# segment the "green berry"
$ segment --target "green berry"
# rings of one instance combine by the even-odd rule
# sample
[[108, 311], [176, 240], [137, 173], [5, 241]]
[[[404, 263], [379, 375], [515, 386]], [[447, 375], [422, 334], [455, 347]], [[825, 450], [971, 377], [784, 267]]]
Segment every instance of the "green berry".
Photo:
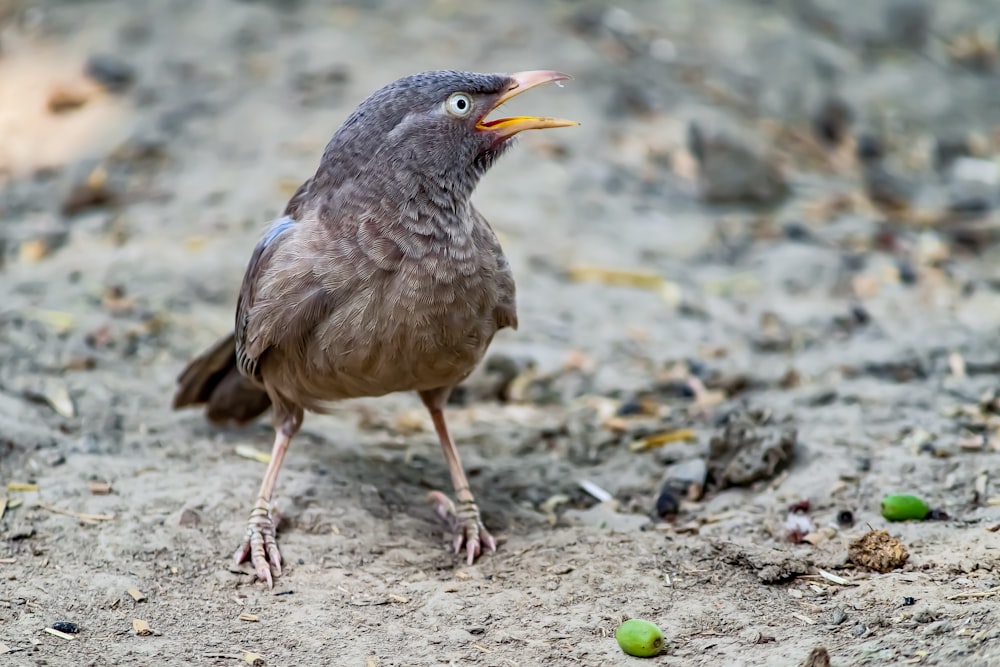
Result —
[[639, 619], [631, 619], [624, 622], [616, 629], [615, 636], [620, 648], [627, 654], [638, 657], [652, 657], [657, 655], [663, 650], [664, 644], [662, 632], [654, 623]]
[[920, 498], [912, 495], [902, 494], [886, 495], [881, 502], [881, 513], [884, 518], [891, 521], [922, 520], [926, 518], [930, 510], [927, 504]]

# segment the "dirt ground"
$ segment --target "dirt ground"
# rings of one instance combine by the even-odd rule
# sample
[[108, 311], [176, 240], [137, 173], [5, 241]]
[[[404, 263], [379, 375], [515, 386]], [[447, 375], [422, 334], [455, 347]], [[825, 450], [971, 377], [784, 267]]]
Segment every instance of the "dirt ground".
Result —
[[[262, 659], [268, 665], [640, 665], [617, 648], [613, 630], [626, 617], [647, 618], [663, 627], [669, 649], [650, 662], [669, 665], [799, 665], [820, 645], [837, 665], [1000, 665], [1000, 612], [998, 606], [1000, 279], [996, 238], [1000, 136], [996, 2], [650, 1], [599, 3], [214, 0], [0, 2], [0, 481], [0, 665], [237, 665]], [[373, 89], [410, 72], [437, 68], [506, 71], [555, 67], [575, 80], [518, 98], [515, 110], [579, 119], [581, 127], [527, 135], [485, 178], [474, 199], [500, 235], [518, 278], [521, 329], [497, 337], [485, 369], [458, 392], [449, 416], [487, 524], [500, 537], [500, 549], [470, 567], [452, 556], [424, 495], [449, 483], [436, 439], [414, 395], [342, 403], [330, 416], [309, 415], [278, 480], [286, 570], [271, 592], [230, 561], [265, 465], [236, 453], [240, 446], [266, 451], [272, 438], [268, 419], [242, 430], [211, 428], [198, 411], [170, 411], [175, 378], [186, 361], [230, 328], [241, 273], [259, 234], [316, 164], [325, 142], [350, 110]], [[909, 551], [906, 563], [881, 574], [856, 563], [848, 545], [871, 530], [887, 529]], [[879, 515], [884, 493], [917, 493], [948, 518], [890, 524]], [[70, 640], [43, 631], [60, 620], [80, 626]], [[579, 482], [588, 481], [614, 497], [601, 504]], [[137, 634], [134, 618], [147, 622], [153, 634]], [[677, 493], [659, 497], [665, 479]]]

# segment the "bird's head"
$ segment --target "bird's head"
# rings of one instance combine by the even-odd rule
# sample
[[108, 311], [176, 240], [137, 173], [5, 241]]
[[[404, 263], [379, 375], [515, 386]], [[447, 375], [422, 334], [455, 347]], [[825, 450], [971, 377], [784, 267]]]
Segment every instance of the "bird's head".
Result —
[[529, 71], [512, 74], [487, 74], [452, 71], [429, 71], [402, 78], [376, 91], [350, 115], [328, 145], [324, 160], [337, 170], [354, 170], [354, 174], [342, 173], [344, 177], [357, 177], [358, 173], [418, 174], [438, 180], [451, 180], [460, 189], [470, 189], [510, 144], [513, 137], [524, 130], [563, 127], [577, 125], [574, 121], [548, 117], [520, 116], [490, 119], [489, 115], [503, 103], [526, 91], [543, 84], [570, 79], [568, 75], [553, 71]]

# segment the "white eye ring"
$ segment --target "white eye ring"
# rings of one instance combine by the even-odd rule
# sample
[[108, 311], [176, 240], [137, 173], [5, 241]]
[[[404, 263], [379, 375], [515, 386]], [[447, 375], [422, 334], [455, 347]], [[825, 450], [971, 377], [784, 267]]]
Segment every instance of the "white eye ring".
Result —
[[445, 103], [445, 109], [451, 115], [457, 117], [466, 117], [471, 113], [473, 105], [471, 97], [467, 93], [457, 92], [449, 96]]

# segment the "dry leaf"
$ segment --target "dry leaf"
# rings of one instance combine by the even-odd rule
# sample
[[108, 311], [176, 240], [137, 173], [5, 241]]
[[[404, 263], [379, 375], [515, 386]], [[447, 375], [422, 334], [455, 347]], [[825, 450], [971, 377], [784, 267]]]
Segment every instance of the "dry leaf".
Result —
[[408, 435], [425, 431], [427, 430], [428, 412], [424, 409], [413, 409], [411, 410], [404, 410], [398, 413], [394, 421], [394, 430], [401, 435]]
[[206, 243], [206, 238], [203, 236], [193, 236], [184, 240], [183, 245], [186, 251], [190, 253], [198, 253], [205, 249]]
[[837, 530], [830, 526], [823, 526], [817, 530], [808, 533], [802, 537], [802, 541], [810, 544], [814, 546], [817, 546], [836, 536]]
[[60, 631], [50, 627], [43, 628], [46, 633], [47, 633], [65, 640], [74, 640], [75, 638], [73, 635]]
[[131, 588], [127, 590], [128, 594], [132, 597], [135, 602], [144, 602], [147, 598], [142, 592], [135, 588]]
[[271, 462], [271, 458], [270, 454], [257, 450], [250, 446], [241, 444], [236, 446], [235, 453], [239, 456], [266, 464]]
[[9, 491], [34, 492], [39, 490], [39, 486], [33, 483], [7, 482], [7, 488]]
[[76, 414], [74, 404], [65, 385], [58, 383], [46, 383], [41, 392], [41, 396], [45, 401], [56, 413], [65, 418], [73, 418]]
[[622, 417], [612, 417], [603, 421], [602, 425], [605, 429], [621, 433], [624, 433], [630, 430], [631, 426], [628, 420]]
[[48, 110], [54, 114], [59, 114], [78, 109], [86, 104], [93, 92], [85, 89], [81, 86], [72, 87], [65, 85], [56, 88], [51, 91], [47, 104]]
[[629, 287], [662, 291], [668, 283], [664, 278], [655, 272], [606, 268], [597, 266], [585, 265], [569, 266], [568, 273], [570, 279], [575, 282], [597, 282], [608, 286]]
[[154, 634], [149, 624], [145, 620], [139, 619], [132, 619], [132, 625], [136, 634], [140, 636], [148, 636]]
[[96, 495], [107, 495], [111, 493], [112, 489], [112, 484], [105, 482], [92, 482], [88, 485], [91, 494]]
[[637, 452], [645, 451], [660, 447], [666, 444], [685, 441], [689, 442], [697, 440], [697, 436], [693, 429], [685, 428], [650, 435], [633, 441], [629, 446], [630, 451]]
[[44, 258], [50, 254], [50, 246], [45, 240], [39, 239], [23, 242], [19, 248], [19, 260], [29, 262], [37, 262]]
[[43, 309], [32, 309], [28, 312], [30, 317], [51, 327], [59, 333], [64, 333], [73, 329], [75, 325], [75, 318], [70, 314], [65, 312]]

